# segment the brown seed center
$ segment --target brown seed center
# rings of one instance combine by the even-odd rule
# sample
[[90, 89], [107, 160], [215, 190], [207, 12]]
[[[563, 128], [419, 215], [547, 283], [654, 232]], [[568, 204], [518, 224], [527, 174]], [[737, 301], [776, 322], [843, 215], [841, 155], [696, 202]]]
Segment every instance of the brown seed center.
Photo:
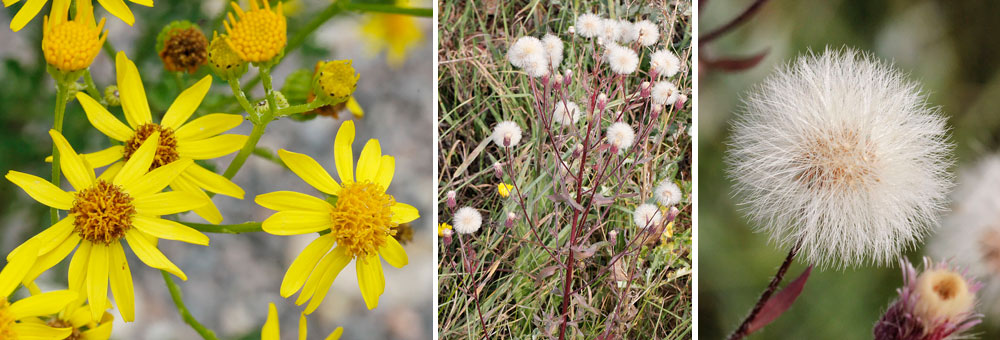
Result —
[[156, 151], [153, 162], [149, 170], [153, 170], [162, 166], [170, 163], [179, 159], [179, 155], [177, 151], [177, 141], [173, 129], [165, 127], [152, 123], [148, 123], [140, 126], [136, 129], [133, 137], [124, 144], [124, 160], [128, 161], [131, 157], [141, 145], [153, 132], [160, 132], [160, 136], [159, 145]]
[[875, 183], [881, 181], [875, 174], [876, 161], [874, 146], [867, 140], [852, 129], [843, 129], [835, 133], [816, 136], [806, 142], [804, 151], [800, 156], [800, 161], [803, 169], [796, 178], [811, 189], [847, 189], [862, 185]]
[[95, 185], [77, 193], [70, 213], [75, 214], [74, 229], [83, 239], [96, 244], [108, 244], [120, 240], [132, 226], [132, 217], [137, 213], [133, 203], [134, 199], [120, 187], [102, 180], [97, 180]]

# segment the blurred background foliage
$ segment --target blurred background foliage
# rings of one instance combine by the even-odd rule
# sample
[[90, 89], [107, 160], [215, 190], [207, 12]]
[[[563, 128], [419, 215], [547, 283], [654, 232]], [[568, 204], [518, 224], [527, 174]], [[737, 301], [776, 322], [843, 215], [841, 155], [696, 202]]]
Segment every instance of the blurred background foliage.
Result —
[[[849, 46], [867, 51], [884, 60], [891, 61], [913, 80], [922, 84], [932, 104], [939, 105], [949, 122], [956, 147], [957, 169], [968, 165], [1000, 147], [1000, 48], [995, 35], [1000, 13], [991, 2], [931, 0], [853, 1], [811, 1], [771, 0], [749, 21], [721, 39], [700, 46], [700, 58], [710, 60], [731, 57], [743, 57], [767, 50], [767, 54], [757, 66], [738, 73], [700, 67], [698, 133], [699, 163], [699, 250], [698, 265], [700, 338], [715, 339], [726, 337], [744, 318], [788, 251], [768, 243], [767, 235], [755, 233], [735, 205], [723, 162], [730, 121], [747, 89], [763, 79], [775, 69], [807, 51], [821, 51], [826, 47]], [[871, 328], [896, 294], [895, 289], [903, 283], [898, 264], [887, 268], [865, 267], [857, 269], [814, 271], [797, 303], [776, 321], [751, 337], [759, 339], [871, 339]], [[699, 8], [701, 34], [728, 22], [751, 4], [750, 0], [705, 0]], [[980, 325], [972, 330], [984, 339], [998, 338], [1000, 329]], [[786, 282], [797, 275], [806, 267], [799, 262], [790, 269]], [[919, 263], [923, 248], [905, 254], [912, 262]]]

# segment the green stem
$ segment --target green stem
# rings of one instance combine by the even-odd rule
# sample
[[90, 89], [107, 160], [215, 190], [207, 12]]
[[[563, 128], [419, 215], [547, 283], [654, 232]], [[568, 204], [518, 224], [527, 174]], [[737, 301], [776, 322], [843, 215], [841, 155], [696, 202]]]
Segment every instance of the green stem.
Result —
[[270, 67], [263, 67], [258, 69], [262, 78], [267, 102], [268, 104], [268, 111], [262, 120], [263, 125], [274, 119], [277, 112], [277, 106], [275, 96], [272, 85], [272, 78], [270, 74]]
[[206, 340], [218, 340], [218, 339], [214, 332], [208, 329], [194, 318], [190, 313], [184, 304], [182, 294], [179, 288], [170, 276], [168, 272], [161, 270], [161, 273], [170, 293], [174, 303], [182, 319], [193, 329]]
[[[53, 129], [61, 133], [63, 129], [63, 125], [68, 94], [68, 84], [60, 81], [57, 85], [57, 93], [56, 98]], [[60, 186], [61, 178], [60, 155], [55, 143], [53, 141], [52, 152], [53, 157], [52, 168], [52, 174], [51, 183], [58, 187]], [[51, 223], [54, 224], [59, 221], [59, 214], [57, 208], [50, 208]]]
[[394, 14], [398, 14], [425, 17], [433, 17], [433, 8], [419, 8], [401, 7], [392, 5], [384, 4], [360, 3], [352, 3], [345, 4], [344, 8], [347, 10], [363, 12], [368, 12]]
[[240, 85], [239, 80], [234, 78], [229, 80], [228, 82], [234, 95], [242, 108], [246, 111], [249, 116], [254, 118], [255, 122], [259, 122], [259, 117], [253, 107], [249, 102], [245, 94]]
[[266, 129], [267, 122], [263, 122], [259, 124], [255, 124], [253, 129], [248, 139], [237, 155], [232, 161], [225, 171], [223, 176], [228, 179], [232, 179], [240, 169], [255, 149], [256, 145], [259, 141]]
[[85, 91], [94, 99], [99, 102], [103, 105], [105, 105], [103, 97], [97, 87], [93, 79], [89, 69], [87, 69], [84, 74], [85, 87]]
[[308, 103], [291, 106], [283, 109], [278, 110], [276, 117], [283, 117], [291, 115], [309, 111], [328, 105], [335, 105], [340, 103], [333, 103], [322, 100], [318, 98], [313, 101]]
[[195, 223], [181, 222], [185, 225], [201, 232], [216, 233], [236, 234], [254, 232], [262, 232], [262, 222], [247, 222], [238, 224], [226, 225], [219, 225]]

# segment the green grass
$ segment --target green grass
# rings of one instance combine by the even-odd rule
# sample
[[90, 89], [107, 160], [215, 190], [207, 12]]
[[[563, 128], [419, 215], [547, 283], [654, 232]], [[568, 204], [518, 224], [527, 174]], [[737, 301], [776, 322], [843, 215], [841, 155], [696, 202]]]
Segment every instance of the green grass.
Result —
[[[523, 34], [539, 37], [548, 32], [557, 32], [566, 43], [564, 67], [579, 64], [584, 71], [594, 68], [587, 40], [571, 40], [566, 33], [578, 14], [589, 12], [632, 20], [643, 18], [674, 23], [669, 49], [687, 61], [690, 54], [689, 18], [673, 8], [641, 8], [633, 1], [573, 1], [557, 7], [539, 1], [488, 1], [459, 3], [445, 2], [440, 6], [439, 95], [439, 196], [440, 220], [451, 223], [451, 212], [445, 205], [445, 191], [456, 190], [459, 206], [472, 206], [484, 213], [484, 227], [464, 240], [480, 269], [470, 274], [480, 290], [483, 316], [491, 338], [520, 338], [557, 336], [563, 296], [565, 255], [554, 259], [533, 236], [513, 196], [504, 200], [496, 192], [497, 179], [491, 166], [498, 161], [511, 161], [487, 139], [495, 123], [511, 119], [524, 129], [524, 139], [512, 153], [515, 181], [526, 196], [527, 211], [538, 223], [534, 228], [545, 246], [564, 250], [570, 229], [571, 208], [550, 198], [559, 184], [553, 175], [556, 164], [544, 130], [538, 127], [528, 77], [505, 62], [506, 46]], [[620, 190], [621, 196], [609, 205], [598, 207], [585, 219], [589, 226], [597, 224], [594, 234], [582, 235], [578, 243], [597, 247], [595, 254], [575, 265], [573, 288], [579, 292], [571, 298], [569, 338], [594, 338], [609, 330], [620, 338], [678, 339], [691, 337], [690, 202], [686, 196], [674, 228], [675, 251], [650, 246], [637, 255], [624, 258], [637, 273], [620, 312], [615, 313], [621, 291], [609, 277], [611, 257], [625, 248], [625, 241], [636, 235], [631, 213], [635, 206], [649, 199], [652, 188], [664, 178], [678, 181], [687, 195], [691, 192], [691, 140], [685, 131], [691, 123], [690, 109], [664, 111], [646, 142], [645, 161], [627, 176], [615, 177], [598, 184], [600, 192], [609, 196]], [[470, 276], [463, 266], [458, 240], [439, 249], [439, 327], [441, 339], [478, 339], [485, 336], [472, 294]], [[692, 88], [688, 66], [671, 80], [683, 89]], [[571, 97], [581, 98], [584, 93], [579, 83], [581, 70], [575, 70], [574, 83], [570, 88]], [[570, 149], [564, 147], [558, 155], [576, 171], [579, 161], [574, 162]], [[503, 226], [507, 213], [513, 211], [520, 217], [512, 228]], [[623, 104], [621, 96], [612, 96], [610, 107], [617, 111]], [[610, 245], [606, 232], [617, 229], [619, 242]], [[625, 88], [636, 89], [641, 81], [631, 77]], [[636, 121], [638, 113], [629, 112], [625, 121]], [[639, 69], [648, 69], [648, 51]], [[663, 38], [670, 26], [662, 24]], [[676, 117], [666, 120], [668, 112]]]

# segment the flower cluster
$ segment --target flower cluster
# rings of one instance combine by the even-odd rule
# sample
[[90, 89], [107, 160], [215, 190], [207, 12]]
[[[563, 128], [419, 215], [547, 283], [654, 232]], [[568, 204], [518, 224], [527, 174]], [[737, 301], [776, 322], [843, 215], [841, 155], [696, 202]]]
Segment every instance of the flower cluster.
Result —
[[977, 292], [981, 286], [978, 282], [972, 280], [958, 270], [943, 263], [934, 264], [929, 258], [925, 258], [922, 270], [919, 274], [912, 264], [906, 261], [901, 262], [903, 273], [903, 287], [898, 289], [899, 296], [889, 307], [874, 327], [874, 340], [937, 340], [962, 338], [961, 334], [982, 321], [982, 317], [973, 310]]

